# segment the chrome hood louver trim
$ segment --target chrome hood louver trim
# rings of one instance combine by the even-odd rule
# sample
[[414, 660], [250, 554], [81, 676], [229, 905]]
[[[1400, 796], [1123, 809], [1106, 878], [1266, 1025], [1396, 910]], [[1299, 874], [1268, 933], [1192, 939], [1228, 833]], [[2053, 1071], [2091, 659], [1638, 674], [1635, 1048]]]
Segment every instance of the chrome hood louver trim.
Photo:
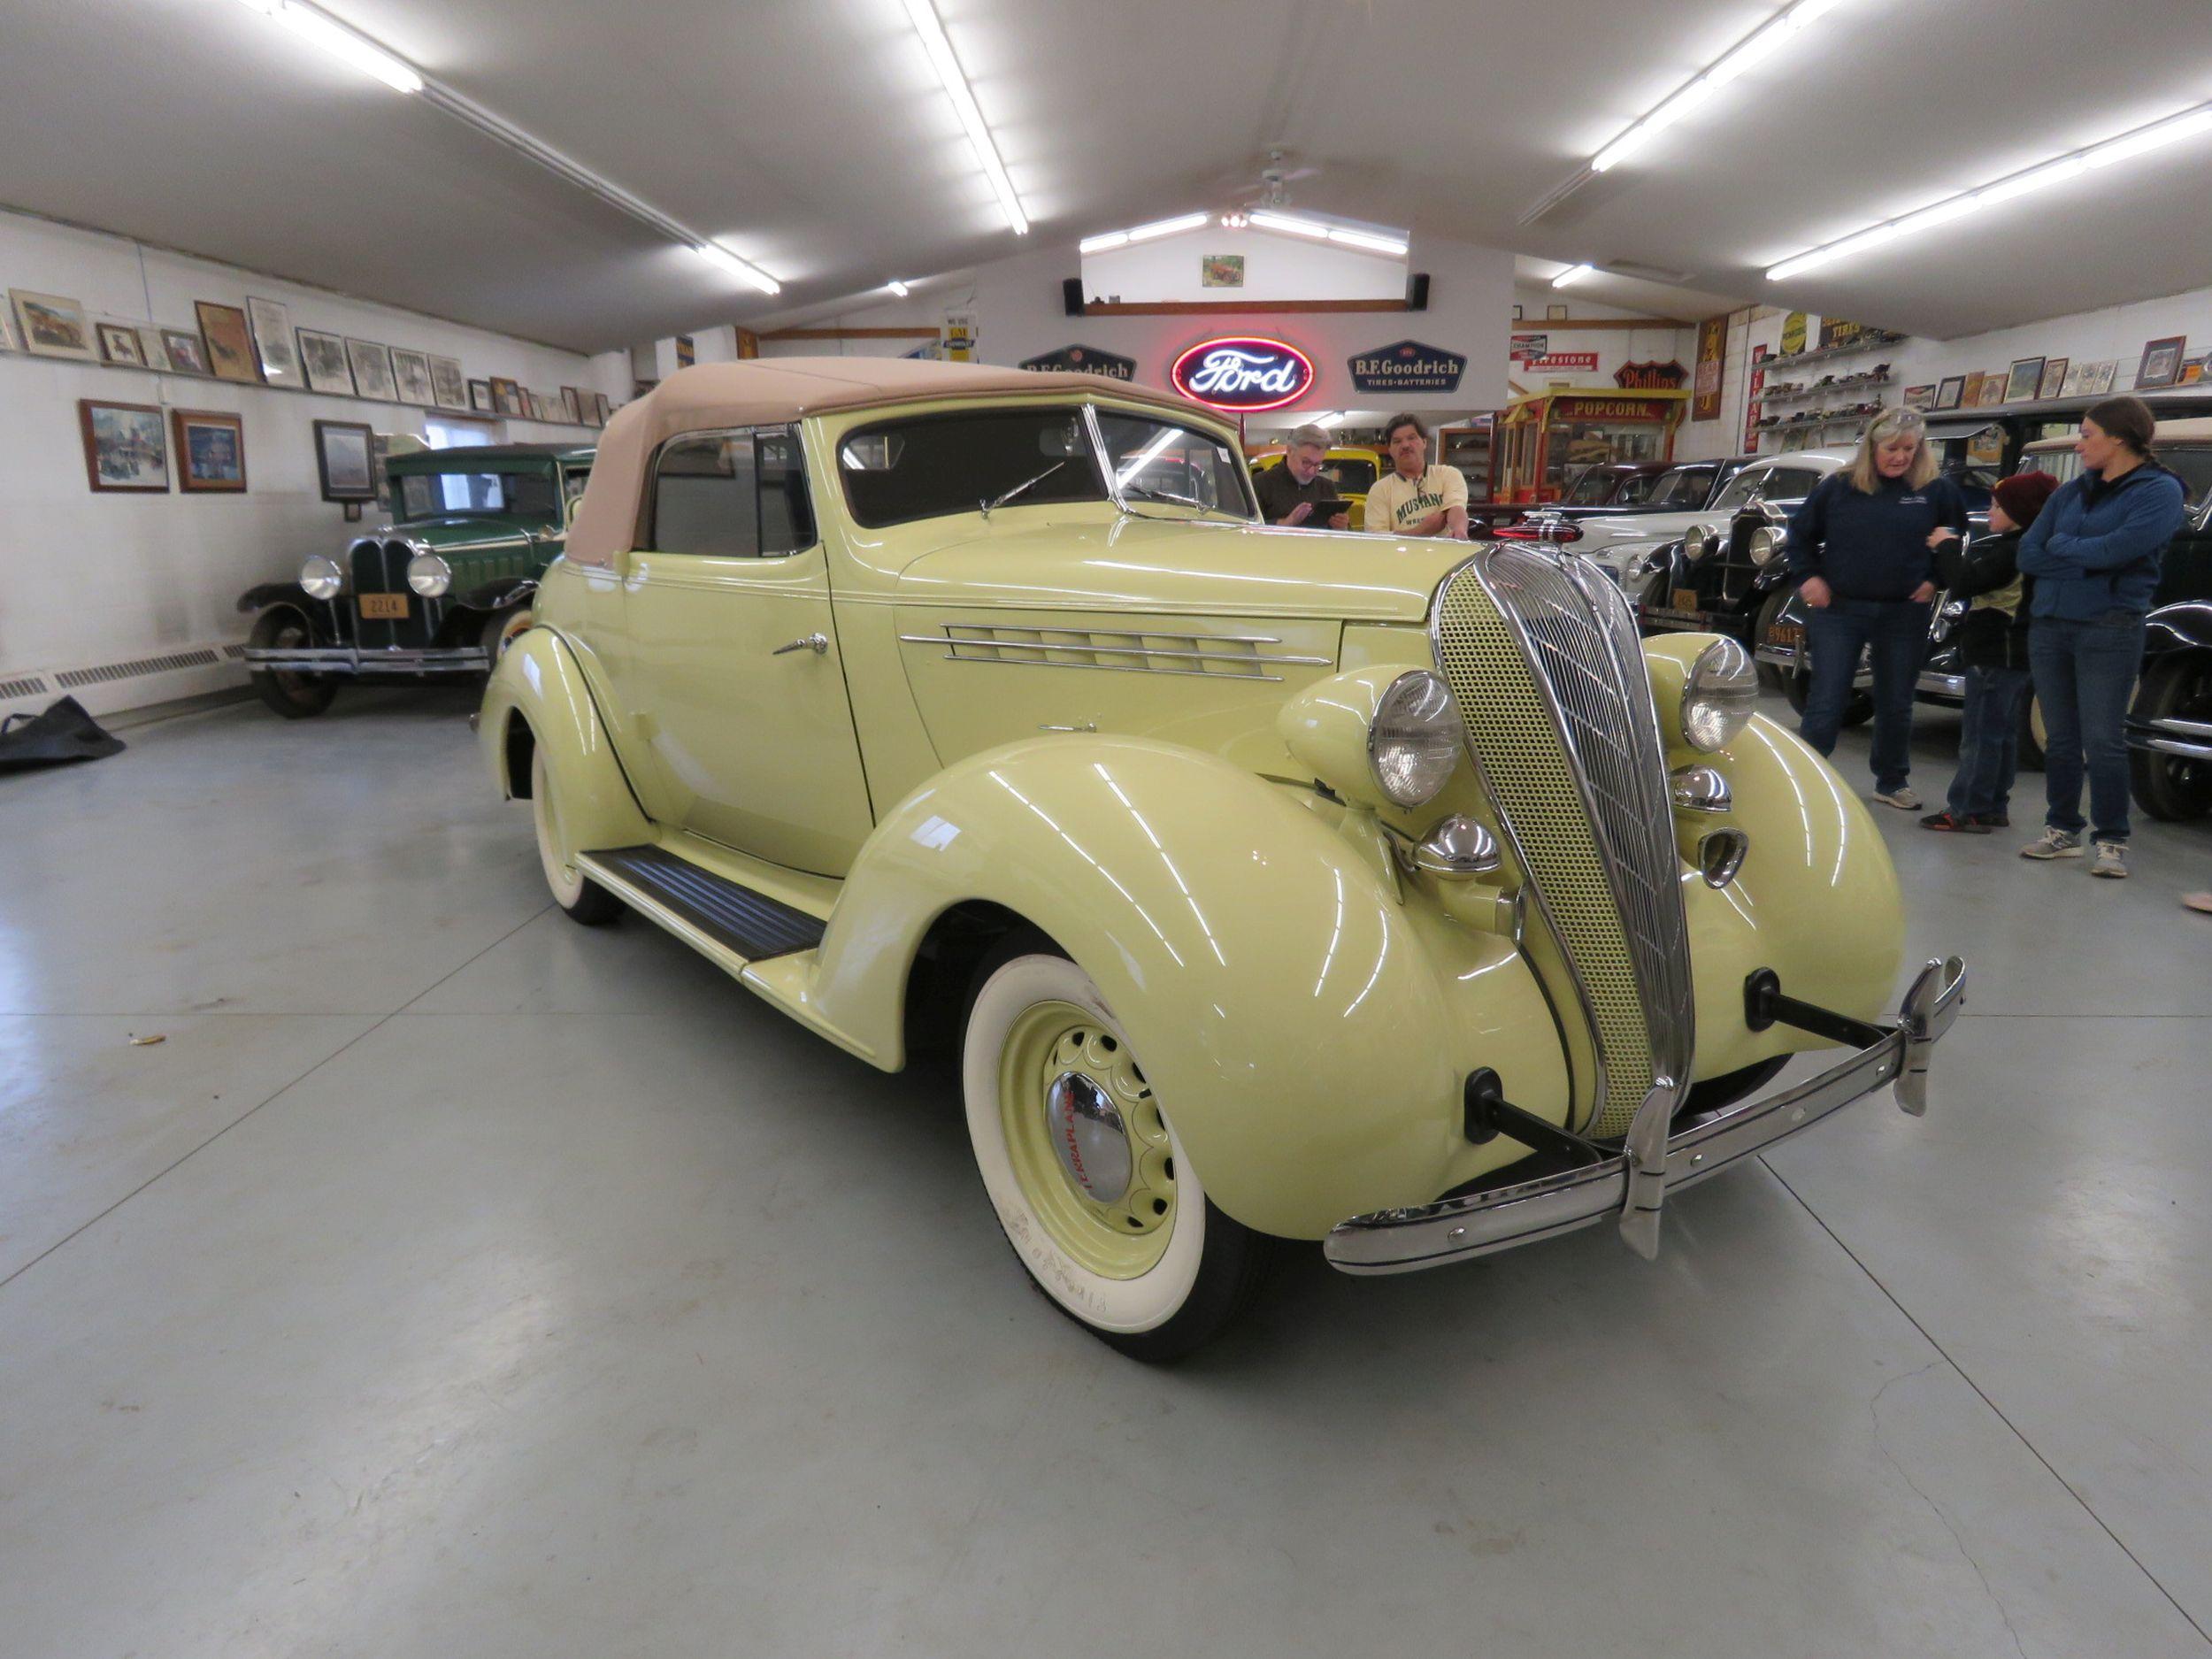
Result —
[[1686, 1088], [1695, 1033], [1687, 937], [1661, 731], [1632, 614], [1624, 595], [1589, 561], [1536, 547], [1480, 547], [1438, 590], [1431, 627], [1435, 658], [1458, 701], [1476, 770], [1534, 888], [1542, 918], [1563, 954], [1591, 1033], [1600, 1071], [1586, 1132], [1598, 1137], [1624, 1136], [1655, 1089], [1678, 1101]]

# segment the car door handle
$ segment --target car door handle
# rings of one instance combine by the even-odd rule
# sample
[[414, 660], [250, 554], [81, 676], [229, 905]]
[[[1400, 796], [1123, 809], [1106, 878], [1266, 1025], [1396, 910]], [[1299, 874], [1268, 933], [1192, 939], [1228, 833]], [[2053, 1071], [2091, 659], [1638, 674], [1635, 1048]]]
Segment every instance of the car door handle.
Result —
[[770, 655], [782, 655], [803, 649], [810, 650], [818, 655], [826, 654], [829, 642], [826, 634], [818, 632], [794, 641], [774, 649]]

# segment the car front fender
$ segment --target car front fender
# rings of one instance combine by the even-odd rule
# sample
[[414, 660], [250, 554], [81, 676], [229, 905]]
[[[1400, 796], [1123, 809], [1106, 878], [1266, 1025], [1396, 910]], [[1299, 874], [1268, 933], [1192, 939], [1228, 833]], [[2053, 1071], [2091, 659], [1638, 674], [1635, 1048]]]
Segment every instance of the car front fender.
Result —
[[319, 611], [327, 611], [327, 604], [311, 599], [296, 581], [259, 584], [247, 590], [237, 601], [236, 609], [242, 613], [249, 613], [280, 605], [291, 606], [311, 617]]
[[1297, 793], [1198, 750], [1139, 738], [1072, 733], [986, 750], [943, 772], [889, 811], [862, 849], [830, 919], [807, 998], [825, 1019], [866, 1042], [879, 1064], [900, 1064], [906, 977], [933, 923], [956, 905], [982, 902], [1009, 910], [1038, 928], [1091, 975], [1127, 1036], [1215, 1203], [1245, 1225], [1281, 1236], [1318, 1238], [1345, 1215], [1418, 1202], [1524, 1152], [1503, 1139], [1478, 1147], [1464, 1137], [1463, 1080], [1486, 1064], [1530, 1110], [1563, 1118], [1570, 1097], [1559, 1037], [1540, 989], [1510, 939], [1452, 924]]
[[497, 789], [508, 799], [529, 795], [531, 746], [542, 752], [561, 806], [561, 821], [575, 848], [610, 849], [636, 846], [653, 840], [653, 827], [636, 801], [572, 649], [556, 631], [541, 626], [517, 637], [490, 677], [478, 725], [479, 746]]

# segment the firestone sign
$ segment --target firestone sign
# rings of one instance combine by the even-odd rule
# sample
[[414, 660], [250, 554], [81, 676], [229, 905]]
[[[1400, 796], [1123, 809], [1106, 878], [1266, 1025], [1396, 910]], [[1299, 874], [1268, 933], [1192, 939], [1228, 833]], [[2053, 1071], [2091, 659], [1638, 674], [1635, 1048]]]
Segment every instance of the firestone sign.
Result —
[[1389, 393], [1448, 393], [1457, 391], [1468, 361], [1463, 356], [1410, 340], [1403, 340], [1348, 359], [1353, 387], [1360, 392]]
[[1186, 349], [1174, 362], [1169, 375], [1171, 384], [1187, 397], [1225, 412], [1249, 413], [1280, 408], [1293, 403], [1310, 388], [1317, 375], [1313, 363], [1303, 351], [1286, 342], [1259, 336], [1228, 336], [1205, 340]]
[[1083, 345], [1071, 345], [1020, 361], [1020, 369], [1040, 372], [1060, 371], [1097, 373], [1125, 381], [1133, 380], [1137, 365], [1134, 359]]

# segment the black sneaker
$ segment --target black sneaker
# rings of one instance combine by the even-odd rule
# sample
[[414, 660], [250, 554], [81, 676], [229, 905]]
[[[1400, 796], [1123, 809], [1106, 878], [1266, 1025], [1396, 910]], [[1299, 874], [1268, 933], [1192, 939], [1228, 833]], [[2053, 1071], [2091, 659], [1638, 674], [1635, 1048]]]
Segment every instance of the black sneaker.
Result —
[[2001, 812], [1972, 815], [1974, 823], [1982, 828], [1990, 830], [2011, 827], [2011, 823], [2008, 815]]
[[1977, 834], [1991, 833], [1989, 826], [1970, 816], [1958, 816], [1947, 810], [1921, 818], [1919, 823], [1923, 828], [1933, 831]]

